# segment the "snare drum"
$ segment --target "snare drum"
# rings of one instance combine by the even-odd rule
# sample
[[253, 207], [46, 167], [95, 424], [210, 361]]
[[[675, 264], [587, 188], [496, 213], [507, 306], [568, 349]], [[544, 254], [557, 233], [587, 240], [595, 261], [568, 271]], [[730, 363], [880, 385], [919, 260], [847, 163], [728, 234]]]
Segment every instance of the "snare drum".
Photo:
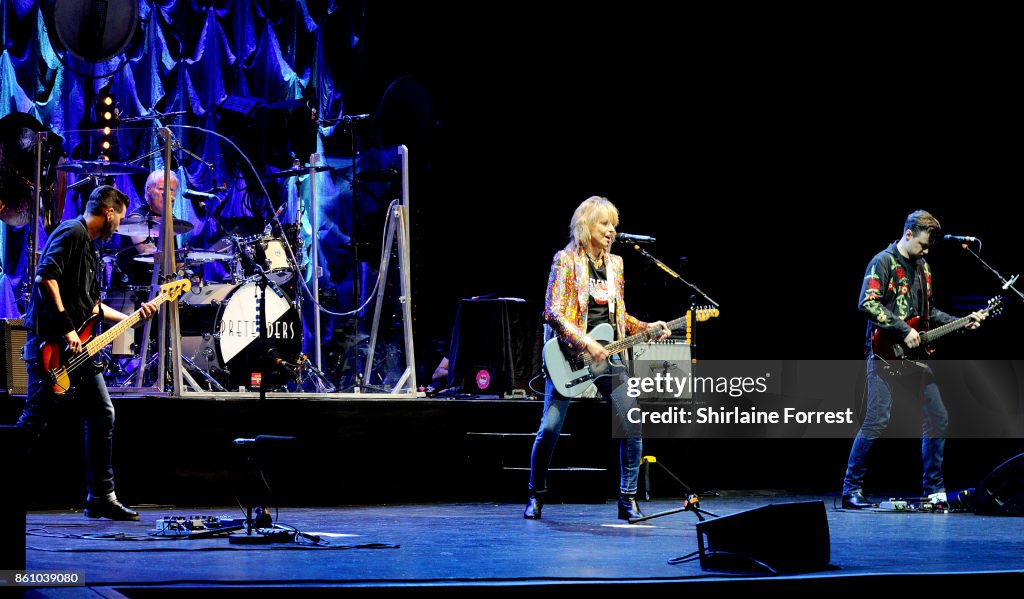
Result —
[[[198, 367], [208, 372], [229, 390], [251, 387], [252, 373], [262, 372], [262, 385], [277, 386], [285, 384], [291, 377], [287, 370], [273, 369], [261, 357], [257, 311], [259, 287], [255, 280], [241, 284], [222, 284], [206, 285], [199, 294], [185, 294], [179, 304], [183, 354], [190, 356]], [[282, 359], [294, 363], [301, 354], [302, 338], [301, 322], [287, 295], [280, 296], [269, 286], [266, 292], [266, 316], [268, 341]]]

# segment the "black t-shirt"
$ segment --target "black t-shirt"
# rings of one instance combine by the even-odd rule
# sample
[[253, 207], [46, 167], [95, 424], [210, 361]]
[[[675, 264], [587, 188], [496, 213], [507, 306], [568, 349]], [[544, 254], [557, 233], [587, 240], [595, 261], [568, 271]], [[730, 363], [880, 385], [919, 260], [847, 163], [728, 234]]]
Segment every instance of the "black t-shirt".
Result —
[[[127, 235], [121, 235], [120, 244], [116, 261], [117, 268], [111, 279], [111, 287], [115, 289], [124, 289], [128, 286], [148, 286], [152, 280], [153, 263], [136, 261], [134, 258], [142, 254], [138, 248], [146, 243], [137, 244]], [[136, 215], [145, 218], [160, 218], [149, 209], [148, 204], [144, 203], [128, 215]], [[155, 224], [156, 229], [160, 228], [160, 224]], [[155, 237], [151, 244], [157, 243]]]
[[603, 262], [601, 267], [597, 267], [588, 257], [589, 266], [588, 289], [588, 309], [587, 324], [588, 330], [592, 330], [597, 326], [603, 323], [615, 324], [609, 310], [609, 302], [613, 293], [607, 279], [607, 261]]

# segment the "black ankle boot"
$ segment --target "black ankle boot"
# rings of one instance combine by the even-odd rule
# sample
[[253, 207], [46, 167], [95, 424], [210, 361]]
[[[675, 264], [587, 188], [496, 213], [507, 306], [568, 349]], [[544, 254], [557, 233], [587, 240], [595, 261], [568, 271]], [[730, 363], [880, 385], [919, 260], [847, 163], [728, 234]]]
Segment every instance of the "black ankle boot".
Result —
[[526, 519], [541, 519], [545, 493], [543, 492], [532, 492], [530, 496], [526, 507], [523, 516]]
[[618, 500], [618, 518], [624, 520], [643, 517], [644, 514], [640, 511], [635, 499], [635, 494], [621, 494]]

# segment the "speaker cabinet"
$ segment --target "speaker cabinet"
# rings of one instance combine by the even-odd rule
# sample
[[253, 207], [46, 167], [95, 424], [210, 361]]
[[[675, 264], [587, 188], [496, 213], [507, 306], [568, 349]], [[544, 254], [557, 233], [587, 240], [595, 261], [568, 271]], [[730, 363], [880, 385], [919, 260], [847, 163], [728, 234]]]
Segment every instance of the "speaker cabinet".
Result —
[[1017, 516], [1024, 516], [1024, 452], [997, 466], [994, 470], [981, 481], [975, 491], [973, 498], [976, 513], [984, 515]]
[[706, 569], [727, 570], [764, 570], [768, 568], [777, 572], [804, 572], [828, 569], [830, 558], [830, 538], [825, 507], [822, 501], [800, 502], [773, 504], [699, 523], [696, 526], [701, 567]]
[[464, 393], [503, 396], [514, 390], [526, 390], [530, 380], [539, 369], [539, 334], [540, 326], [538, 313], [530, 303], [511, 298], [475, 299], [460, 300], [448, 355], [450, 364], [448, 387], [460, 387]]
[[3, 359], [0, 363], [0, 386], [11, 394], [26, 394], [28, 384], [25, 363], [21, 357], [21, 351], [26, 342], [27, 332], [21, 319], [0, 319], [0, 341], [3, 345], [1, 350]]

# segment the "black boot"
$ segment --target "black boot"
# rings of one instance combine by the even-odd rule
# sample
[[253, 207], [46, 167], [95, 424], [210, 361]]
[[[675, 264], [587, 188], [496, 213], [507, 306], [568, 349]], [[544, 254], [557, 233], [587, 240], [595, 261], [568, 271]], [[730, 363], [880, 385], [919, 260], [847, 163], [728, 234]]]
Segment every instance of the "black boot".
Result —
[[636, 502], [635, 494], [621, 494], [618, 500], [618, 518], [624, 520], [643, 517], [644, 515], [640, 510]]
[[110, 497], [91, 497], [87, 499], [84, 515], [88, 518], [106, 518], [117, 521], [140, 521], [139, 513], [125, 506], [115, 497]]
[[531, 492], [528, 502], [523, 515], [524, 519], [541, 519], [543, 505], [546, 492]]

